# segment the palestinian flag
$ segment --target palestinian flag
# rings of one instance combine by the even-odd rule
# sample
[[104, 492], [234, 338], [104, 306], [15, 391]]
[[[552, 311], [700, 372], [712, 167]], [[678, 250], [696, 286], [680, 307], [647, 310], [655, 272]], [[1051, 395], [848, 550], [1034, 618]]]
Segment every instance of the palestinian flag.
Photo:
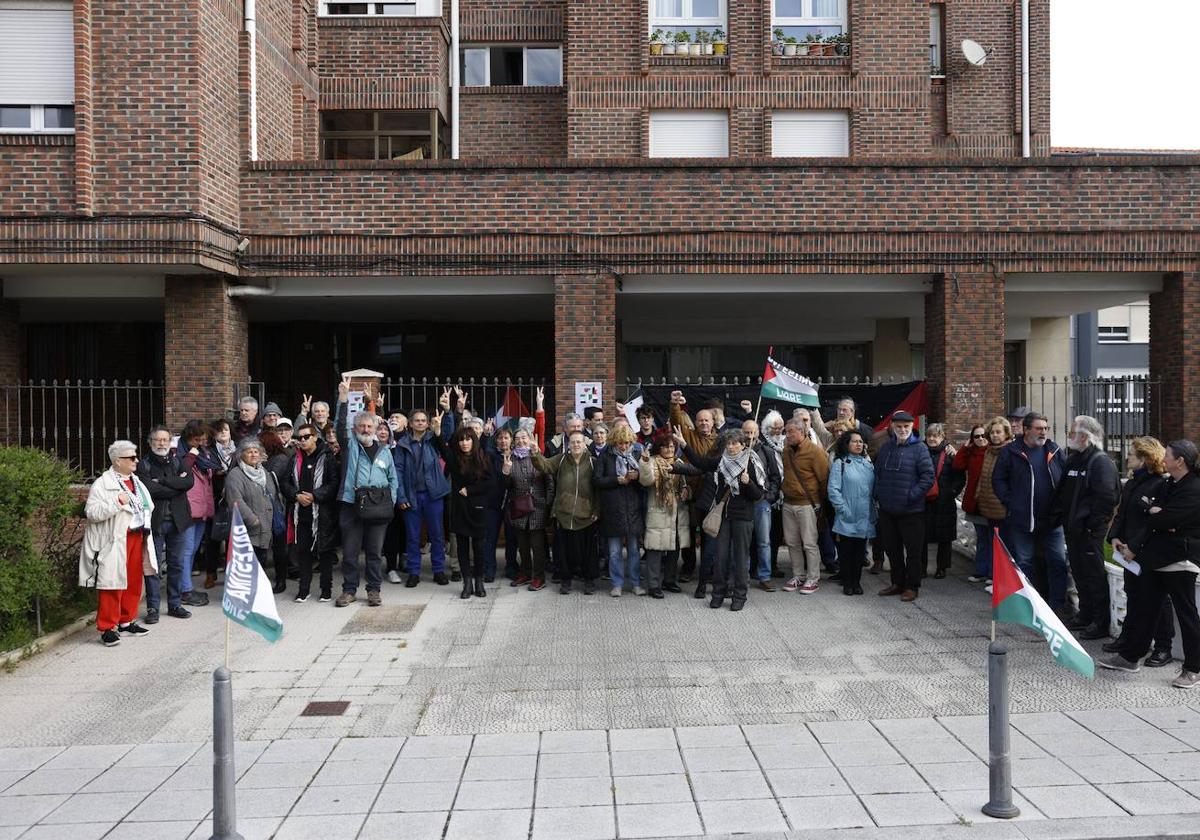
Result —
[[993, 542], [993, 621], [1024, 625], [1044, 636], [1050, 648], [1051, 654], [1058, 663], [1088, 678], [1094, 678], [1094, 661], [1075, 639], [1018, 568], [999, 536], [999, 529], [994, 529]]
[[283, 626], [277, 610], [270, 581], [258, 561], [237, 503], [232, 509], [226, 572], [222, 602], [223, 611], [228, 618], [258, 633], [271, 642], [277, 641], [282, 635]]
[[761, 397], [814, 408], [819, 407], [818, 386], [807, 378], [785, 367], [768, 355], [760, 393]]
[[531, 412], [523, 401], [516, 387], [509, 385], [507, 389], [503, 403], [493, 419], [495, 431], [507, 427], [514, 433], [519, 424], [520, 418], [530, 416]]

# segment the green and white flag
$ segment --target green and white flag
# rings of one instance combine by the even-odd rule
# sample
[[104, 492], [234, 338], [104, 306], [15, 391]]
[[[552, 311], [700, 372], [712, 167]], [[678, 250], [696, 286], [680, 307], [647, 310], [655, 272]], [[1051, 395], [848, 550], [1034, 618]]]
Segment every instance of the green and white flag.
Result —
[[993, 621], [1025, 625], [1042, 635], [1049, 645], [1051, 654], [1058, 663], [1088, 678], [1094, 678], [1094, 661], [1065, 627], [1057, 616], [1041, 597], [1016, 565], [1000, 538], [998, 529], [993, 530]]
[[768, 355], [760, 395], [762, 397], [809, 407], [819, 407], [818, 386], [807, 378], [785, 367]]
[[223, 611], [228, 618], [258, 633], [271, 642], [277, 641], [282, 635], [283, 625], [277, 610], [270, 581], [259, 563], [237, 504], [232, 509], [226, 572], [222, 602]]

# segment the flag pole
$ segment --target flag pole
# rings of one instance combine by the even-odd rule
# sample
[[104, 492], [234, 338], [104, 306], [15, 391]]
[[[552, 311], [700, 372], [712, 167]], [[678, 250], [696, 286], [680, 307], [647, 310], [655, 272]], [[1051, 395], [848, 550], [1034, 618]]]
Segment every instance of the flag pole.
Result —
[[[761, 382], [760, 385], [760, 389], [754, 415], [754, 419], [756, 424], [758, 423], [762, 399], [762, 393]], [[773, 354], [773, 345], [768, 348], [768, 360]]]
[[[231, 633], [231, 621], [227, 615], [225, 618], [225, 668], [230, 669], [230, 655]], [[993, 632], [994, 630], [994, 623], [993, 625]]]

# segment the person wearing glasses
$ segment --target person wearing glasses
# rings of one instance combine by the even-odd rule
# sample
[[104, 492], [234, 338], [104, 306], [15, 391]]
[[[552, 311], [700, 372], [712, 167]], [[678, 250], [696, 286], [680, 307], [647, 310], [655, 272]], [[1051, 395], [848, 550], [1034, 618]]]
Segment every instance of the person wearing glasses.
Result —
[[127, 440], [117, 440], [108, 447], [111, 468], [92, 484], [85, 506], [86, 528], [80, 551], [79, 586], [96, 589], [98, 597], [97, 624], [101, 642], [108, 647], [118, 645], [123, 638], [145, 635], [150, 631], [137, 622], [144, 575], [156, 575], [158, 569], [151, 528], [154, 505], [147, 487], [135, 474], [138, 458], [135, 444]]
[[[979, 424], [972, 426], [967, 444], [954, 454], [953, 467], [958, 472], [966, 474], [966, 483], [962, 499], [962, 508], [967, 520], [975, 527], [976, 545], [973, 573], [967, 579], [973, 583], [984, 582], [990, 584], [992, 576], [992, 525], [988, 517], [980, 508], [982, 503], [981, 492], [985, 491], [995, 500], [990, 481], [997, 452], [1011, 437], [1011, 430], [1005, 418], [997, 417], [987, 424]], [[999, 440], [996, 446], [990, 446], [989, 430], [998, 430]], [[987, 467], [985, 480], [983, 479], [985, 463]]]
[[[1055, 523], [1053, 505], [1057, 488], [1064, 476], [1065, 460], [1058, 444], [1049, 438], [1049, 418], [1031, 411], [1022, 420], [1022, 435], [1004, 447], [999, 454], [992, 477], [992, 487], [1007, 513], [1003, 533], [1006, 546], [1027, 578], [1046, 594], [1049, 604], [1065, 621], [1071, 619], [1067, 602], [1067, 585], [1068, 567], [1063, 526]], [[1041, 588], [1039, 570], [1042, 564], [1047, 585]]]
[[284, 474], [281, 490], [291, 505], [291, 529], [294, 535], [292, 551], [299, 574], [299, 590], [294, 602], [305, 603], [309, 598], [313, 574], [313, 561], [315, 556], [319, 569], [320, 602], [329, 602], [332, 597], [332, 574], [337, 548], [337, 497], [340, 472], [337, 457], [313, 424], [303, 423], [295, 432], [295, 451]]

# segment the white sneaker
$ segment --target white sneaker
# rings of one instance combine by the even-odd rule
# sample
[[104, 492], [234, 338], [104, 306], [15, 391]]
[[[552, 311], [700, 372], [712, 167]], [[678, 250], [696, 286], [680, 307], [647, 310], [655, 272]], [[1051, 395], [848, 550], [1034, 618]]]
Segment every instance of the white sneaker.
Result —
[[1185, 669], [1181, 669], [1179, 676], [1174, 679], [1171, 684], [1173, 687], [1183, 689], [1190, 689], [1200, 684], [1200, 673], [1190, 672]]
[[972, 575], [967, 578], [968, 582], [975, 583], [979, 583], [985, 581], [986, 579], [985, 577]]
[[984, 587], [984, 591], [989, 594], [993, 593], [993, 583], [989, 583]]
[[644, 596], [647, 594], [647, 590], [640, 586], [634, 586], [633, 593], [637, 596]]
[[388, 581], [393, 584], [399, 584], [403, 581], [397, 570], [390, 570], [387, 575]]
[[622, 588], [614, 586], [610, 592], [610, 596], [614, 598], [619, 598], [622, 594]]
[[792, 577], [783, 585], [783, 590], [787, 592], [793, 592], [801, 586], [802, 582], [799, 577]]

